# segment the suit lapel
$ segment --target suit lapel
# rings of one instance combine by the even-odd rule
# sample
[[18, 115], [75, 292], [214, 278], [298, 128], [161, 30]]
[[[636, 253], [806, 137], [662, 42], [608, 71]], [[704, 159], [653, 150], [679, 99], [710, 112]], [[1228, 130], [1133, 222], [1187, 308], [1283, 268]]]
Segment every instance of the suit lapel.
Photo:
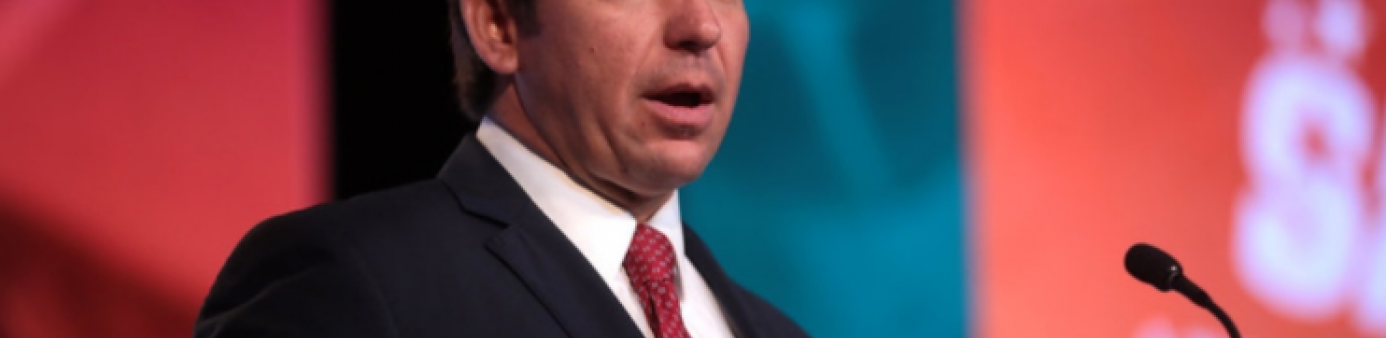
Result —
[[452, 189], [463, 209], [493, 220], [505, 228], [488, 242], [488, 249], [508, 266], [526, 285], [570, 336], [576, 338], [592, 337], [643, 338], [642, 334], [605, 283], [580, 252], [526, 195], [522, 189], [476, 138], [470, 133], [457, 148], [440, 174], [440, 178]]
[[699, 236], [689, 227], [685, 224], [684, 229], [685, 253], [696, 268], [712, 291], [720, 306], [734, 335], [739, 338], [751, 338], [768, 337], [765, 333], [758, 331], [754, 324], [760, 322], [755, 316], [755, 312], [747, 308], [749, 302], [746, 298], [746, 293], [730, 279]]

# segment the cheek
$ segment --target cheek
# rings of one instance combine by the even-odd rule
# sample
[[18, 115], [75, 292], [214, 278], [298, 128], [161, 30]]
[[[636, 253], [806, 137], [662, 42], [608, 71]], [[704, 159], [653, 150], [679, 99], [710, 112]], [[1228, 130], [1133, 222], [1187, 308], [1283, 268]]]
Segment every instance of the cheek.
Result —
[[734, 105], [741, 81], [747, 48], [750, 36], [749, 25], [745, 14], [738, 1], [737, 5], [728, 10], [728, 14], [723, 15], [723, 31], [723, 35], [717, 47], [718, 56], [725, 76], [727, 92], [728, 92], [726, 104]]
[[625, 111], [629, 110], [624, 104], [625, 99], [623, 73], [631, 67], [614, 56], [616, 47], [597, 43], [591, 39], [570, 39], [557, 45], [551, 45], [543, 51], [551, 61], [545, 78], [549, 81], [545, 86], [548, 100], [535, 103], [545, 105], [562, 117], [554, 127], [568, 130], [573, 134], [570, 141], [582, 142], [589, 152], [597, 150], [605, 138], [610, 138], [609, 127], [627, 124]]
[[722, 57], [724, 61], [725, 69], [729, 86], [738, 87], [741, 79], [747, 47], [747, 37], [743, 31], [741, 36], [736, 37], [735, 41], [727, 41], [732, 43], [729, 43], [724, 50]]

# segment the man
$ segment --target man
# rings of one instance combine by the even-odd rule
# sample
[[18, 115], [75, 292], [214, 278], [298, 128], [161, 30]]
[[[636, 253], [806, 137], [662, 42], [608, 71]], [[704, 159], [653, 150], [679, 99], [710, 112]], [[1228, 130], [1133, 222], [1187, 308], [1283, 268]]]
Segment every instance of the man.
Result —
[[720, 144], [733, 112], [749, 31], [741, 0], [451, 0], [459, 89], [467, 112], [485, 112], [477, 131], [463, 140], [437, 179], [299, 211], [268, 220], [247, 234], [225, 265], [203, 307], [196, 328], [197, 337], [807, 337], [792, 320], [727, 277], [702, 241], [681, 223], [676, 190], [700, 175]]

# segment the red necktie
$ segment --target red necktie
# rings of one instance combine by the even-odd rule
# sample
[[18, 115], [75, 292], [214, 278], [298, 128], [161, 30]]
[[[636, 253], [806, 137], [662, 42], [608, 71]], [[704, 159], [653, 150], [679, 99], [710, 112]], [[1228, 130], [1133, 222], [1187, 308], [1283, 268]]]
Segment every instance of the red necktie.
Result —
[[680, 304], [675, 286], [675, 271], [677, 267], [674, 248], [665, 236], [650, 226], [639, 223], [623, 264], [634, 291], [639, 297], [647, 320], [656, 338], [685, 338], [689, 337], [681, 318]]

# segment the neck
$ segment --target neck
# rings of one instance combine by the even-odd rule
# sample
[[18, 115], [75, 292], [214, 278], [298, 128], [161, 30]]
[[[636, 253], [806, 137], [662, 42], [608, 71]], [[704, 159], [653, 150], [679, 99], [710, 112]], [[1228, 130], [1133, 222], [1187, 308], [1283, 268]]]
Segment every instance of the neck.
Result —
[[505, 90], [499, 95], [487, 115], [522, 144], [541, 158], [558, 168], [576, 182], [611, 203], [627, 211], [640, 223], [647, 223], [661, 207], [671, 199], [674, 193], [670, 191], [653, 194], [641, 194], [594, 175], [581, 166], [578, 159], [562, 157], [538, 129], [522, 108], [513, 86], [506, 86]]

